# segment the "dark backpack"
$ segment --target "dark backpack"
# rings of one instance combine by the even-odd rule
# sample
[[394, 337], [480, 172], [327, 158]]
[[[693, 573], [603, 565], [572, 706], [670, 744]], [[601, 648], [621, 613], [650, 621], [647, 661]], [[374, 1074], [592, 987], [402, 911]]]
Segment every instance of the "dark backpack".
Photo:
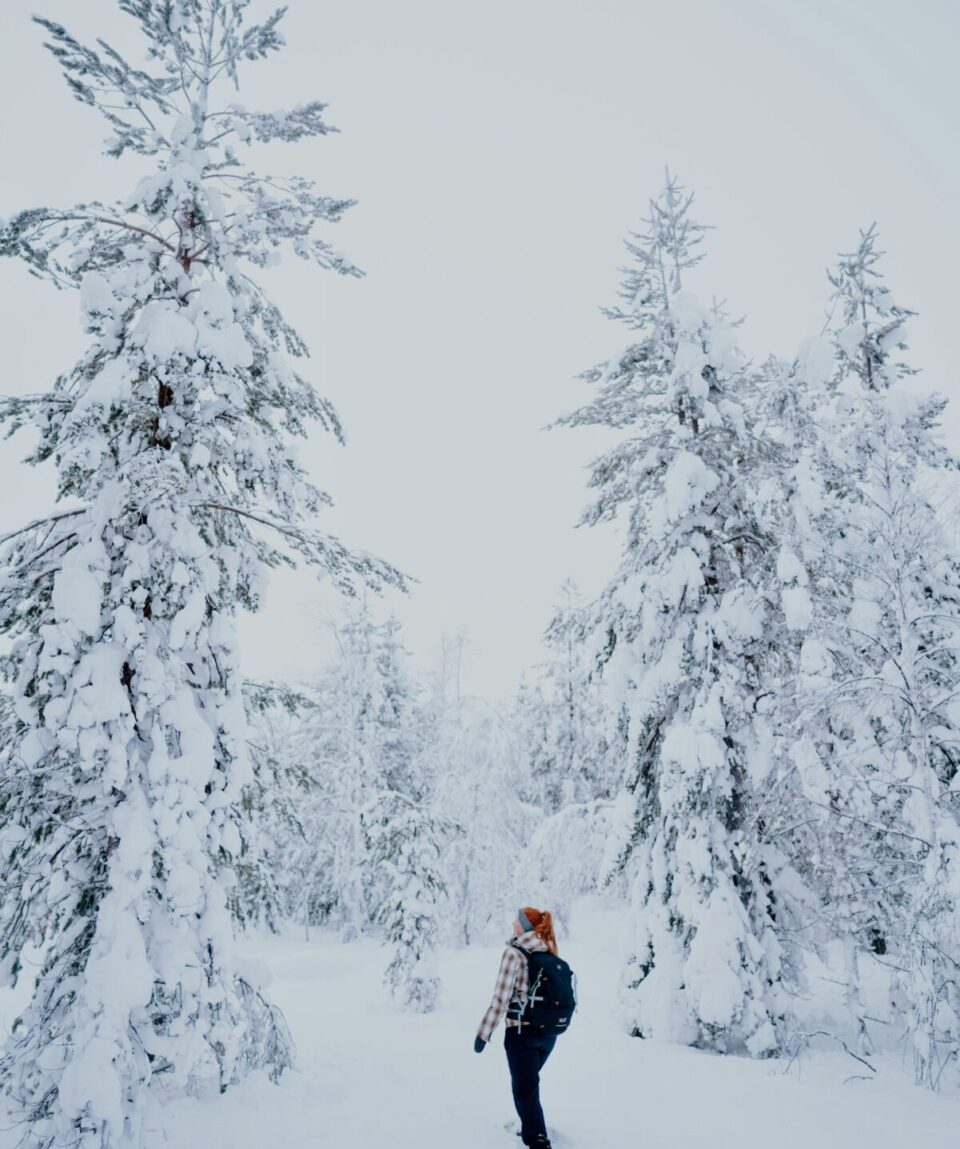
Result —
[[524, 954], [527, 962], [529, 988], [526, 1001], [517, 1017], [522, 1027], [537, 1035], [558, 1035], [564, 1033], [569, 1026], [576, 1007], [576, 978], [570, 967], [564, 960], [553, 954], [526, 950], [514, 941], [514, 947]]

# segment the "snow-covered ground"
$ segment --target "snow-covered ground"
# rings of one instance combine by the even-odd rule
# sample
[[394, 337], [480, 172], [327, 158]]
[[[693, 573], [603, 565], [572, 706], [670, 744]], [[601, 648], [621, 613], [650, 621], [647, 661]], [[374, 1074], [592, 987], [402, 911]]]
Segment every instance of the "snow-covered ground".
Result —
[[[499, 957], [498, 948], [474, 947], [442, 954], [444, 991], [440, 1009], [428, 1016], [405, 1015], [393, 1006], [379, 983], [387, 954], [373, 941], [345, 946], [334, 940], [286, 940], [256, 942], [248, 951], [273, 969], [272, 995], [285, 1011], [298, 1046], [298, 1068], [276, 1088], [265, 1081], [250, 1082], [213, 1102], [180, 1101], [168, 1110], [170, 1139], [176, 1149], [303, 1149], [328, 1146], [346, 1149], [512, 1149], [503, 1127], [513, 1116], [500, 1029], [482, 1056], [472, 1052], [473, 1035], [493, 988]], [[908, 1149], [955, 1149], [960, 1127], [960, 1101], [913, 1088], [908, 1070], [893, 1055], [879, 1058], [877, 1080], [847, 1080], [867, 1072], [843, 1052], [810, 1053], [785, 1076], [782, 1063], [724, 1058], [628, 1038], [616, 1027], [615, 1008], [621, 912], [582, 902], [562, 951], [578, 973], [581, 1006], [574, 1026], [559, 1042], [542, 1080], [545, 1111], [558, 1146], [580, 1149], [704, 1149]]]
[[[214, 1100], [178, 1100], [165, 1110], [171, 1149], [495, 1149], [517, 1149], [505, 1126], [513, 1117], [500, 1028], [490, 1047], [479, 1057], [472, 1050], [473, 1035], [493, 987], [499, 956], [497, 947], [476, 947], [442, 954], [444, 993], [439, 1010], [423, 1017], [395, 1009], [380, 983], [387, 953], [372, 940], [344, 946], [332, 937], [310, 940], [287, 938], [246, 943], [247, 956], [274, 971], [270, 993], [285, 1011], [298, 1047], [298, 1067], [277, 1086], [256, 1078]], [[621, 912], [586, 901], [578, 906], [563, 952], [577, 971], [581, 1004], [573, 1029], [561, 1039], [542, 1079], [545, 1110], [558, 1149], [927, 1149], [954, 1149], [960, 1126], [960, 1099], [937, 1096], [912, 1086], [909, 1072], [892, 1053], [879, 1058], [876, 1080], [859, 1079], [866, 1071], [843, 1052], [808, 1053], [785, 1074], [783, 1062], [754, 1062], [632, 1040], [620, 1032], [614, 1019]], [[15, 1129], [0, 1135], [0, 1149], [12, 1149], [19, 1135]]]

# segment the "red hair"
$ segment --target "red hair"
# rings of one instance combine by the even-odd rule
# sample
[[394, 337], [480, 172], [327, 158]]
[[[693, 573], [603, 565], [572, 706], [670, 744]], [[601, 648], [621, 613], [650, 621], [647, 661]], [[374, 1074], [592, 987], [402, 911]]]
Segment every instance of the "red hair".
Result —
[[546, 945], [550, 953], [556, 955], [558, 951], [553, 926], [552, 916], [550, 911], [524, 906], [522, 910], [524, 915], [531, 924], [534, 932]]

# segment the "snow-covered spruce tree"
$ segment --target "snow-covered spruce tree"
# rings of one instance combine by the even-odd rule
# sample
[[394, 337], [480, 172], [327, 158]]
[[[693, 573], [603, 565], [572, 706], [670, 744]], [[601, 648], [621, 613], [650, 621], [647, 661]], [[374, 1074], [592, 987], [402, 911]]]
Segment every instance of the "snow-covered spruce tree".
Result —
[[830, 398], [818, 420], [820, 486], [828, 493], [811, 518], [805, 542], [817, 610], [801, 656], [806, 718], [795, 749], [810, 813], [821, 821], [820, 840], [828, 850], [819, 874], [828, 919], [847, 950], [850, 1001], [864, 1042], [868, 1041], [858, 986], [861, 961], [875, 958], [897, 969], [895, 997], [904, 999], [918, 1083], [935, 1086], [960, 1049], [960, 930], [955, 922], [960, 885], [960, 782], [960, 576], [952, 521], [956, 465], [936, 437], [944, 400], [922, 394], [907, 381], [914, 373], [902, 359], [907, 312], [895, 304], [877, 268], [876, 231], [864, 231], [856, 251], [843, 255], [831, 277], [835, 367]]
[[295, 868], [290, 873], [292, 893], [297, 885], [307, 895], [305, 925], [331, 923], [340, 926], [344, 940], [351, 940], [375, 925], [389, 885], [382, 867], [371, 859], [363, 821], [364, 810], [383, 792], [397, 792], [417, 803], [426, 791], [419, 764], [426, 717], [418, 699], [419, 687], [408, 671], [399, 625], [394, 618], [377, 624], [367, 602], [363, 600], [335, 626], [336, 656], [322, 672], [311, 694], [312, 709], [303, 725], [301, 754], [309, 779], [302, 807], [302, 842], [294, 835], [285, 844]]
[[529, 801], [541, 812], [531, 836], [519, 856], [517, 874], [531, 901], [549, 905], [561, 923], [569, 925], [570, 902], [578, 896], [596, 891], [603, 875], [612, 796], [619, 787], [623, 764], [615, 714], [606, 714], [598, 676], [594, 675], [581, 632], [582, 597], [573, 581], [567, 578], [560, 587], [560, 600], [545, 635], [548, 654], [533, 685], [522, 682], [516, 698], [516, 722], [529, 778]]
[[302, 927], [308, 937], [311, 927], [335, 923], [341, 907], [338, 893], [339, 867], [343, 862], [344, 803], [345, 779], [337, 753], [340, 710], [343, 704], [337, 675], [332, 671], [295, 690], [247, 685], [247, 705], [254, 781], [243, 794], [248, 824], [256, 823], [260, 833], [251, 835], [255, 848], [238, 868], [242, 896], [252, 902], [261, 888], [261, 872], [270, 869], [262, 884], [274, 894], [283, 919]]
[[[248, 742], [252, 777], [242, 796], [241, 851], [236, 863], [237, 884], [232, 903], [234, 915], [244, 927], [261, 926], [278, 933], [285, 920], [304, 921], [304, 900], [309, 894], [305, 851], [299, 847], [304, 838], [303, 809], [313, 785], [304, 735], [305, 719], [315, 704], [306, 693], [280, 684], [245, 682], [244, 695], [249, 731]], [[311, 845], [311, 867], [322, 858], [321, 842]]]
[[382, 786], [378, 718], [385, 699], [377, 671], [377, 634], [368, 604], [364, 600], [337, 631], [340, 656], [332, 671], [336, 679], [327, 695], [335, 704], [320, 718], [328, 731], [327, 754], [319, 761], [327, 776], [322, 787], [331, 797], [335, 822], [334, 885], [344, 941], [354, 940], [376, 919], [376, 899], [370, 886], [376, 877], [368, 863], [362, 815], [365, 807]]
[[[316, 715], [321, 732], [317, 748], [312, 754], [318, 788], [313, 811], [327, 825], [326, 834], [333, 846], [331, 885], [344, 941], [352, 941], [375, 922], [378, 899], [374, 888], [381, 876], [369, 862], [362, 812], [384, 786], [380, 715], [386, 704], [385, 685], [379, 673], [379, 634], [367, 601], [362, 601], [335, 630], [339, 656], [329, 670], [324, 692], [326, 704]], [[308, 837], [314, 837], [313, 827], [308, 827]]]
[[401, 624], [394, 615], [379, 626], [377, 635], [376, 670], [382, 686], [377, 722], [380, 745], [381, 773], [385, 784], [390, 790], [404, 794], [414, 800], [422, 799], [430, 780], [422, 775], [422, 755], [430, 724], [429, 714], [424, 704], [420, 685], [408, 670], [409, 653], [404, 645]]
[[433, 1008], [440, 984], [431, 962], [447, 883], [439, 863], [442, 846], [458, 832], [456, 825], [431, 806], [431, 769], [424, 769], [423, 752], [430, 715], [420, 703], [418, 682], [408, 673], [399, 623], [393, 617], [378, 625], [364, 601], [336, 628], [337, 654], [311, 694], [311, 709], [298, 742], [307, 777], [297, 826], [281, 840], [280, 852], [291, 909], [304, 924], [337, 923], [348, 940], [378, 925], [395, 951], [385, 979], [403, 1006], [425, 1012]]
[[620, 844], [616, 867], [633, 875], [635, 934], [624, 995], [632, 1033], [761, 1056], [778, 1050], [784, 1029], [783, 952], [774, 927], [789, 910], [775, 895], [783, 860], [756, 816], [756, 798], [771, 770], [770, 698], [788, 669], [778, 649], [783, 625], [776, 572], [778, 548], [760, 511], [780, 498], [776, 460], [750, 430], [756, 380], [742, 362], [731, 327], [683, 288], [683, 276], [699, 262], [703, 229], [690, 218], [691, 197], [670, 180], [651, 206], [647, 231], [626, 244], [634, 261], [623, 276], [620, 305], [608, 313], [631, 328], [635, 338], [620, 357], [585, 374], [599, 390], [593, 402], [560, 421], [568, 425], [601, 425], [625, 431], [623, 440], [594, 463], [591, 483], [599, 495], [583, 519], [590, 524], [627, 512], [626, 534], [620, 566], [597, 602], [583, 612], [584, 630], [594, 636], [612, 711], [624, 706], [630, 727], [625, 792], [617, 801], [614, 825]]
[[[845, 599], [846, 571], [828, 559], [831, 532], [844, 529], [850, 507], [847, 496], [858, 480], [842, 449], [836, 410], [836, 361], [833, 341], [824, 336], [806, 339], [793, 363], [770, 357], [762, 367], [763, 393], [757, 409], [756, 433], [778, 446], [782, 461], [780, 483], [784, 498], [777, 504], [780, 551], [777, 562], [782, 608], [790, 633], [783, 645], [794, 672], [777, 691], [772, 757], [776, 766], [756, 812], [795, 870], [794, 901], [803, 904], [803, 948], [830, 962], [839, 956], [826, 945], [842, 938], [846, 1004], [861, 1055], [872, 1053], [873, 1043], [866, 1023], [872, 1007], [862, 998], [864, 938], [882, 947], [877, 907], [864, 895], [871, 884], [879, 890], [891, 886], [870, 827], [872, 797], [854, 771], [845, 767], [843, 707], [833, 705], [830, 648], [837, 638], [836, 615]], [[860, 857], [850, 837], [860, 837]]]
[[556, 811], [562, 804], [562, 787], [554, 772], [555, 760], [554, 749], [551, 743], [550, 708], [545, 692], [542, 674], [538, 673], [529, 678], [525, 672], [521, 677], [512, 705], [511, 721], [517, 731], [521, 752], [526, 759], [530, 781], [530, 792], [528, 796], [532, 803], [540, 805], [546, 813]]
[[376, 913], [387, 943], [393, 947], [393, 955], [385, 974], [385, 981], [396, 999], [405, 1007], [416, 1012], [430, 1012], [435, 1008], [441, 984], [435, 964], [435, 952], [438, 941], [440, 918], [448, 893], [441, 856], [446, 844], [460, 832], [459, 827], [433, 808], [393, 789], [377, 796], [364, 811], [363, 817], [370, 863], [383, 869], [388, 877], [386, 893]]
[[57, 24], [40, 20], [75, 97], [101, 111], [111, 127], [108, 154], [154, 157], [155, 168], [121, 201], [22, 211], [0, 230], [0, 253], [24, 259], [33, 273], [79, 291], [91, 348], [49, 393], [4, 401], [1, 414], [15, 427], [30, 423], [40, 434], [31, 462], [54, 462], [62, 510], [7, 537], [0, 586], [0, 628], [13, 642], [3, 667], [15, 686], [15, 717], [2, 736], [3, 895], [0, 907], [0, 953], [5, 981], [20, 977], [23, 947], [36, 943], [44, 952], [32, 999], [8, 1040], [2, 1081], [32, 1146], [113, 1149], [140, 1146], [150, 1137], [153, 1088], [224, 1089], [258, 1065], [277, 1075], [290, 1058], [282, 1020], [232, 968], [230, 902], [241, 843], [239, 803], [251, 777], [234, 621], [238, 609], [258, 606], [265, 568], [300, 557], [348, 591], [356, 580], [397, 581], [390, 567], [350, 552], [309, 524], [326, 500], [296, 463], [289, 440], [315, 419], [336, 433], [336, 416], [290, 365], [306, 349], [251, 274], [288, 250], [323, 267], [351, 270], [315, 232], [348, 205], [319, 195], [308, 180], [259, 177], [240, 157], [246, 143], [306, 139], [328, 131], [316, 101], [282, 113], [256, 113], [216, 99], [243, 65], [281, 48], [280, 10], [261, 24], [246, 23], [247, 0], [119, 0], [148, 39], [148, 64], [136, 69], [102, 41], [88, 49]]
[[525, 747], [530, 758], [530, 770], [534, 799], [545, 813], [552, 814], [567, 805], [609, 796], [612, 784], [609, 747], [605, 737], [604, 717], [596, 682], [592, 678], [579, 631], [580, 593], [572, 580], [566, 579], [561, 586], [559, 602], [545, 636], [549, 657], [541, 669], [539, 688], [520, 691], [518, 718], [522, 725]]
[[384, 979], [402, 1006], [424, 1013], [434, 1008], [441, 983], [433, 963], [442, 905], [448, 893], [440, 859], [443, 846], [458, 833], [455, 824], [431, 807], [430, 771], [423, 769], [422, 753], [428, 713], [418, 700], [419, 688], [408, 671], [400, 626], [395, 617], [377, 625], [364, 601], [337, 631], [339, 655], [330, 669], [323, 691], [328, 703], [318, 711], [321, 753], [309, 756], [317, 773], [312, 819], [307, 822], [308, 844], [315, 835], [314, 818], [326, 821], [327, 835], [336, 845], [332, 870], [332, 889], [346, 937], [353, 937], [372, 924], [380, 925], [394, 953]]

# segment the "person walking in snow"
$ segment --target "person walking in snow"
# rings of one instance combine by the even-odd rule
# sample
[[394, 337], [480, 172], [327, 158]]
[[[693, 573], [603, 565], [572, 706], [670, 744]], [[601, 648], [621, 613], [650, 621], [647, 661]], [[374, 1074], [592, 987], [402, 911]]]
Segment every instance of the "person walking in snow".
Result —
[[482, 1053], [501, 1018], [505, 1013], [505, 1046], [515, 1106], [521, 1123], [520, 1135], [525, 1146], [550, 1149], [539, 1093], [540, 1074], [555, 1045], [557, 1032], [533, 1032], [535, 1027], [526, 1019], [530, 986], [529, 954], [558, 954], [551, 913], [531, 907], [522, 907], [518, 912], [513, 931], [502, 957], [492, 1000], [478, 1028], [474, 1044], [475, 1052]]

